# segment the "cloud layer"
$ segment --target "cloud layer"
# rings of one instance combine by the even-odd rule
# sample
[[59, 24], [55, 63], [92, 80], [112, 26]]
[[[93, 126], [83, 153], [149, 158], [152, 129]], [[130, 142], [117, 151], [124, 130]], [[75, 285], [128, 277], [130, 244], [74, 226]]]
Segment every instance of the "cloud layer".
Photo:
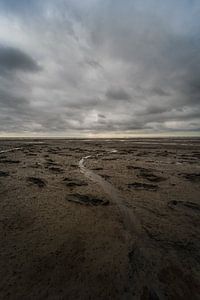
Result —
[[0, 67], [2, 72], [7, 72], [16, 70], [29, 71], [38, 71], [39, 69], [36, 62], [29, 56], [25, 53], [18, 49], [9, 47], [1, 47], [0, 45]]
[[198, 133], [200, 128], [200, 20], [200, 4], [198, 0], [166, 1], [152, 0], [148, 1], [142, 0], [72, 0], [32, 0], [28, 1], [0, 0], [0, 135], [12, 134], [28, 135], [80, 136], [117, 134], [124, 135], [137, 133], [142, 134], [186, 133], [191, 134]]

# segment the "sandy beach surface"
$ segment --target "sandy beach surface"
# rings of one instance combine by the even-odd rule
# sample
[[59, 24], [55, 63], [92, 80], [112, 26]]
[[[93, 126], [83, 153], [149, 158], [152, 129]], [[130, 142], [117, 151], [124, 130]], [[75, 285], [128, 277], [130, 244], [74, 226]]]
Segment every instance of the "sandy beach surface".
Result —
[[0, 292], [0, 299], [115, 299], [132, 299], [151, 300], [164, 299], [177, 300], [200, 300], [200, 138], [156, 138], [154, 139], [127, 139], [59, 140], [37, 139], [0, 140]]

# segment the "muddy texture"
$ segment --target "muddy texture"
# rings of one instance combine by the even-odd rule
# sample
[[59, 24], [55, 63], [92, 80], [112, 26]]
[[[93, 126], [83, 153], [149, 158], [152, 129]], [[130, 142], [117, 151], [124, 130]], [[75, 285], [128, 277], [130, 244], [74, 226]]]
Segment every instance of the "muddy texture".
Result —
[[75, 179], [66, 178], [63, 180], [66, 187], [75, 187], [88, 186], [88, 183], [86, 181]]
[[134, 189], [141, 190], [143, 189], [156, 191], [158, 187], [157, 185], [150, 184], [138, 182], [133, 182], [135, 183], [130, 183], [128, 184], [128, 188], [132, 188]]
[[184, 178], [193, 182], [195, 182], [200, 183], [200, 173], [190, 173], [186, 174], [183, 174], [183, 176]]
[[90, 195], [73, 194], [69, 195], [71, 196], [67, 196], [67, 200], [72, 202], [88, 205], [98, 206], [99, 205], [108, 205], [109, 203], [109, 201], [107, 200], [103, 200]]
[[200, 138], [185, 138], [175, 139], [163, 138], [161, 139], [132, 139], [60, 140], [36, 139], [0, 140], [0, 299], [12, 300], [59, 299], [97, 299], [174, 300], [199, 299], [200, 291], [200, 186], [199, 182], [200, 154]]
[[0, 177], [8, 177], [9, 176], [9, 172], [0, 171]]
[[28, 177], [27, 180], [29, 182], [35, 185], [36, 185], [41, 188], [45, 187], [46, 185], [45, 181], [43, 179], [35, 177]]

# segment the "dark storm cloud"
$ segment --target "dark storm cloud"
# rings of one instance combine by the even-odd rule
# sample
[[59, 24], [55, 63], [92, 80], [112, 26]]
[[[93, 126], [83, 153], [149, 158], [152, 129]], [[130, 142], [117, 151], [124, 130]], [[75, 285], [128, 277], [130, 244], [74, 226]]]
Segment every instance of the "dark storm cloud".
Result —
[[12, 109], [19, 110], [21, 111], [28, 103], [28, 102], [25, 98], [21, 97], [17, 97], [8, 92], [1, 90], [0, 91], [0, 101], [1, 109], [5, 108], [9, 110], [9, 109], [12, 110]]
[[136, 132], [147, 133], [183, 131], [194, 132], [199, 129], [200, 105], [200, 41], [199, 37], [200, 19], [200, 2], [196, 0], [173, 0], [163, 1], [151, 0], [147, 1], [143, 0], [72, 0], [32, 0], [28, 1], [0, 0], [0, 46], [0, 63], [0, 128], [5, 132], [21, 132], [50, 134], [54, 131], [58, 134], [65, 134], [113, 132]]
[[171, 110], [171, 108], [164, 106], [155, 105], [157, 106], [150, 105], [152, 106], [147, 107], [146, 109], [146, 113], [149, 114], [160, 114]]
[[108, 89], [106, 93], [106, 97], [109, 99], [118, 100], [130, 100], [131, 98], [131, 97], [126, 91], [122, 89], [117, 89], [112, 88]]
[[40, 69], [38, 65], [34, 59], [27, 54], [20, 50], [16, 48], [0, 46], [0, 72], [1, 70], [6, 71], [18, 70], [27, 71], [37, 71]]

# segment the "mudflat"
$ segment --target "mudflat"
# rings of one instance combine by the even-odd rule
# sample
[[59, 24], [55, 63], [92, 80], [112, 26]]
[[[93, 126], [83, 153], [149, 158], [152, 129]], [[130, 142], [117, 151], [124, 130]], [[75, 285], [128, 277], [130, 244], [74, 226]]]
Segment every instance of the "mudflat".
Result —
[[0, 299], [156, 299], [168, 299], [172, 300], [187, 299], [200, 300], [200, 138], [156, 138], [154, 139], [94, 139], [90, 140], [48, 139], [34, 139], [0, 140], [0, 293]]

